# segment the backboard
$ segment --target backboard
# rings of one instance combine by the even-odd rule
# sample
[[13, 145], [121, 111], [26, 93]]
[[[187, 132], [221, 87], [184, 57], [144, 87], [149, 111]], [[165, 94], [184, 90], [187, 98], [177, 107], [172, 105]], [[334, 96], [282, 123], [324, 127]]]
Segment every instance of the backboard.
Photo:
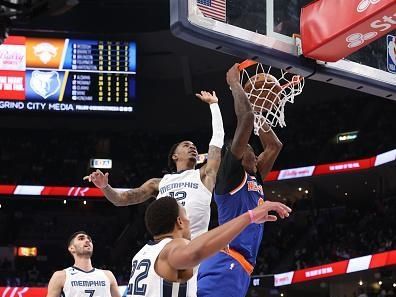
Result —
[[285, 69], [308, 78], [342, 86], [391, 99], [396, 100], [396, 30], [372, 43], [345, 59], [334, 63], [327, 63], [307, 59], [302, 56], [293, 34], [299, 34], [301, 8], [312, 0], [171, 0], [171, 30], [176, 36], [196, 44], [237, 56], [243, 59], [252, 59], [277, 68]]

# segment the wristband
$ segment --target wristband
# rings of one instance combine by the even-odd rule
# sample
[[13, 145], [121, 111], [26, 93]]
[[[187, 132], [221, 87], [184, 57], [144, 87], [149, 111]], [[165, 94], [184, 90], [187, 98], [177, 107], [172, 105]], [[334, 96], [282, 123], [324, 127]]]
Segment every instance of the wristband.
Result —
[[255, 220], [254, 215], [252, 210], [248, 210], [248, 211], [250, 218], [251, 223], [255, 223]]

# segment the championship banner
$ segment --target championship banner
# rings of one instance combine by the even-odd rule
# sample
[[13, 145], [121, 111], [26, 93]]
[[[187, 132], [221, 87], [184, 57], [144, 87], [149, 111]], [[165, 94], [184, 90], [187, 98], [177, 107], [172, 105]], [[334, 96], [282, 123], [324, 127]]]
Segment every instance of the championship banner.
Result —
[[396, 29], [396, 2], [393, 0], [318, 0], [302, 8], [300, 23], [300, 28], [302, 43], [302, 49], [304, 56], [321, 61], [334, 62], [346, 57], [379, 38]]

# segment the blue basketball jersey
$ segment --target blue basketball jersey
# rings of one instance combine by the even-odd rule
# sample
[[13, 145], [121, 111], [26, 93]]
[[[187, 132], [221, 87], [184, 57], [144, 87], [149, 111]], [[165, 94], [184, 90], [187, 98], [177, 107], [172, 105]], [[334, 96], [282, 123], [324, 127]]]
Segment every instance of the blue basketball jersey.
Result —
[[[228, 193], [221, 195], [214, 193], [214, 198], [218, 208], [218, 220], [220, 225], [221, 225], [246, 212], [249, 210], [253, 209], [264, 202], [264, 196], [262, 186], [257, 181], [255, 177], [250, 175], [245, 172], [245, 176], [241, 184], [235, 189]], [[263, 234], [264, 224], [251, 224], [236, 237], [229, 245], [230, 248], [238, 252], [245, 257], [245, 259], [253, 265], [256, 263], [256, 259]]]

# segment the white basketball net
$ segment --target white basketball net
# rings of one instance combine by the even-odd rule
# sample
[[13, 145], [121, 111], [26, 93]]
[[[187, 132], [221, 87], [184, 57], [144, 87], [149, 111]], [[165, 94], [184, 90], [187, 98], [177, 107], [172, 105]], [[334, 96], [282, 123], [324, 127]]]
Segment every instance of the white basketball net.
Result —
[[[261, 62], [249, 67], [249, 73], [246, 69], [242, 69], [241, 80], [242, 87], [249, 81], [252, 87], [250, 91], [246, 93], [252, 105], [255, 117], [254, 124], [254, 133], [258, 136], [259, 131], [266, 122], [269, 126], [276, 127], [278, 124], [281, 128], [286, 126], [284, 114], [284, 110], [286, 102], [294, 103], [294, 97], [298, 95], [302, 92], [304, 85], [304, 78], [298, 75], [294, 75], [281, 69], [281, 78], [275, 79], [278, 83], [273, 83], [273, 81], [268, 81], [268, 84], [264, 83], [260, 88], [257, 88], [256, 83], [259, 73], [270, 74], [271, 68], [270, 66], [267, 72]], [[267, 76], [265, 76], [265, 83], [267, 81]]]

